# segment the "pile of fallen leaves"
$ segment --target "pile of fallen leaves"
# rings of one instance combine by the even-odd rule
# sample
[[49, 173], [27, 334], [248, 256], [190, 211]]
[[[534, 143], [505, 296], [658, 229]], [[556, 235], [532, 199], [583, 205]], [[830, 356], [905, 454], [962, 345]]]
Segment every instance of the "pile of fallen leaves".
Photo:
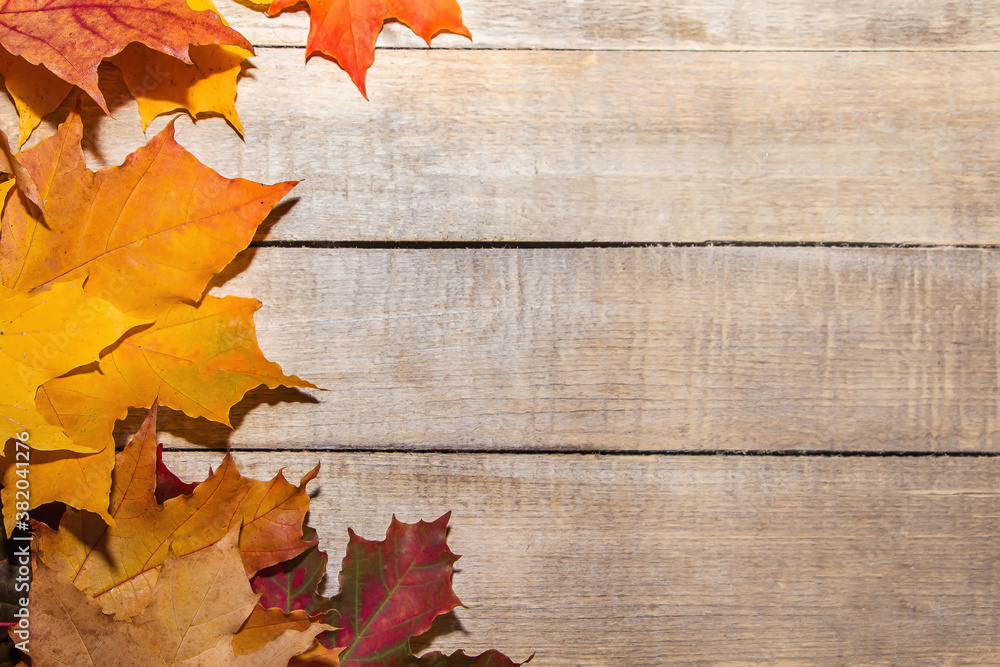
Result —
[[[445, 542], [448, 514], [433, 523], [392, 523], [383, 542], [369, 542], [352, 533], [335, 597], [320, 594], [328, 560], [304, 520], [310, 501], [305, 489], [318, 467], [293, 486], [280, 475], [266, 483], [244, 478], [230, 456], [201, 483], [185, 484], [165, 468], [156, 439], [157, 406], [229, 425], [229, 411], [251, 388], [313, 387], [266, 359], [257, 344], [253, 316], [261, 304], [251, 299], [205, 295], [210, 281], [247, 247], [270, 210], [296, 185], [293, 181], [269, 185], [221, 177], [175, 142], [172, 123], [118, 166], [93, 172], [85, 164], [80, 99], [86, 96], [107, 112], [97, 67], [106, 62], [117, 68], [137, 102], [143, 127], [163, 113], [222, 116], [242, 134], [234, 104], [239, 74], [253, 47], [227, 24], [210, 0], [7, 0], [0, 3], [0, 73], [19, 113], [19, 147], [66, 99], [78, 100], [54, 134], [15, 154], [1, 135], [0, 241], [0, 435], [6, 446], [0, 464], [5, 535], [0, 572], [0, 620], [11, 626], [0, 662], [16, 660], [15, 644], [27, 665], [328, 665], [499, 666], [515, 664], [499, 653], [413, 656], [408, 641], [429, 629], [434, 618], [461, 604], [450, 586], [454, 556]], [[403, 22], [428, 41], [440, 31], [468, 35], [455, 0], [308, 0], [312, 19], [307, 57], [317, 52], [338, 62], [364, 94], [365, 73], [373, 62], [375, 41], [386, 19]], [[128, 445], [116, 454], [113, 430], [131, 409], [149, 410], [143, 426]], [[295, 0], [274, 0], [269, 15], [293, 7]], [[148, 71], [168, 73], [151, 83]]]

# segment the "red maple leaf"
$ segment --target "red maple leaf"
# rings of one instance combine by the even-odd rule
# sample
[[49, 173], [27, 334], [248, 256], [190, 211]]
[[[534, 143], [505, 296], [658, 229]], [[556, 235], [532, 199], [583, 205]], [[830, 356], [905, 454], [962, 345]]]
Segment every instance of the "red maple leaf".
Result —
[[[430, 45], [432, 38], [443, 31], [471, 38], [471, 34], [462, 22], [462, 12], [456, 0], [307, 0], [310, 7], [311, 24], [307, 44], [307, 58], [316, 53], [321, 53], [333, 59], [348, 73], [363, 95], [367, 98], [365, 82], [366, 73], [374, 60], [375, 43], [385, 21], [394, 20], [407, 26]], [[270, 16], [297, 4], [301, 0], [273, 0], [268, 10]]]

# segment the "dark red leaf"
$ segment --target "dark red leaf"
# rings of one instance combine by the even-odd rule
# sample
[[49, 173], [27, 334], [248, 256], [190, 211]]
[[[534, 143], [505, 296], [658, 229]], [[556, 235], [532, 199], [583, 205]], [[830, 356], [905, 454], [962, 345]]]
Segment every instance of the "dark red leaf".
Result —
[[[350, 540], [340, 576], [341, 593], [330, 600], [318, 593], [327, 565], [327, 555], [314, 546], [293, 559], [260, 571], [251, 581], [253, 591], [261, 595], [259, 604], [264, 607], [277, 607], [286, 613], [302, 610], [339, 628], [318, 638], [323, 647], [343, 647], [340, 657], [340, 667], [516, 667], [520, 664], [493, 650], [473, 657], [460, 652], [449, 655], [433, 652], [416, 659], [410, 652], [409, 639], [427, 631], [435, 617], [461, 605], [451, 586], [452, 565], [459, 558], [447, 548], [446, 535], [450, 513], [431, 523], [403, 524], [394, 518], [384, 541], [368, 541], [349, 531]], [[292, 662], [297, 667], [320, 667], [329, 661], [299, 658]], [[305, 541], [316, 540], [316, 532], [306, 525], [304, 532]]]
[[434, 618], [462, 604], [452, 589], [451, 580], [454, 562], [459, 559], [445, 544], [449, 512], [433, 523], [404, 524], [393, 518], [384, 541], [378, 542], [365, 540], [349, 530], [350, 539], [340, 576], [341, 593], [332, 600], [332, 608], [340, 614], [335, 633], [336, 646], [345, 647], [340, 659], [342, 667], [394, 667], [412, 664], [409, 639], [428, 630]]

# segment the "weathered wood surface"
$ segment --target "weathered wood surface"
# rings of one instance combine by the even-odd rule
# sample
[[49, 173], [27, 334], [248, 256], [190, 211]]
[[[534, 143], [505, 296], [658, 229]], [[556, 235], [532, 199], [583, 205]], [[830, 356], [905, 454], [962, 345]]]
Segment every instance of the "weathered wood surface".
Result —
[[[433, 41], [436, 47], [477, 48], [677, 50], [682, 49], [796, 50], [827, 49], [994, 49], [1000, 46], [1000, 18], [991, 0], [932, 0], [920, 3], [913, 0], [784, 0], [780, 2], [750, 2], [682, 0], [533, 0], [462, 0], [463, 15], [474, 36], [473, 41], [444, 34]], [[232, 2], [218, 3], [225, 16], [256, 45], [304, 46], [309, 25], [308, 12], [286, 12], [272, 19]], [[379, 42], [381, 46], [424, 47], [425, 43], [401, 26], [388, 25]]]
[[[241, 87], [238, 107], [247, 131], [245, 144], [221, 121], [179, 122], [178, 139], [201, 159], [226, 175], [267, 182], [304, 179], [293, 195], [298, 201], [258, 238], [279, 240], [556, 241], [701, 242], [709, 240], [1000, 244], [1000, 53], [693, 53], [458, 51], [380, 53], [383, 68], [369, 76], [370, 103], [364, 100], [336, 65], [323, 61], [303, 68], [300, 49], [264, 49]], [[111, 121], [91, 105], [88, 117], [97, 142], [90, 152], [93, 166], [116, 164], [144, 141], [131, 101]], [[122, 90], [111, 85], [109, 100], [123, 99]]]
[[[456, 611], [463, 630], [433, 640], [432, 647], [446, 649], [499, 647], [522, 659], [537, 650], [536, 664], [551, 667], [627, 665], [1000, 665], [1000, 624], [995, 606], [1000, 592], [1000, 458], [922, 458], [626, 457], [288, 453], [236, 454], [243, 471], [257, 478], [268, 478], [284, 465], [294, 480], [320, 460], [323, 465], [310, 515], [330, 556], [329, 575], [335, 583], [349, 525], [368, 539], [381, 539], [393, 512], [403, 521], [429, 520], [453, 509], [450, 544], [461, 555], [453, 585], [469, 608]], [[168, 463], [189, 479], [202, 479], [215, 455], [167, 453]]]
[[245, 447], [603, 450], [1000, 450], [997, 348], [1000, 343], [1000, 255], [979, 249], [697, 248], [497, 250], [332, 250], [261, 248], [244, 255], [235, 270], [247, 269], [218, 290], [263, 300], [257, 319], [262, 350], [286, 369], [330, 390], [310, 393], [319, 403], [256, 405], [273, 394], [264, 391], [241, 408], [253, 408], [232, 435], [228, 429], [168, 423], [170, 429], [196, 442]]
[[[235, 411], [236, 432], [166, 414], [164, 441], [178, 448], [235, 445], [246, 473], [261, 479], [286, 466], [293, 477], [324, 461], [311, 513], [336, 571], [349, 525], [368, 538], [381, 537], [392, 513], [409, 522], [455, 510], [450, 541], [463, 558], [454, 584], [470, 609], [457, 612], [465, 631], [435, 639], [434, 648], [503, 649], [520, 659], [538, 650], [537, 665], [1000, 665], [1000, 458], [687, 456], [679, 450], [764, 450], [1000, 452], [1000, 253], [983, 249], [660, 248], [465, 250], [256, 249], [243, 255], [217, 291], [258, 297], [261, 348], [288, 370], [327, 386], [327, 392], [256, 392]], [[462, 0], [475, 42], [444, 35], [434, 51], [382, 49], [368, 78], [372, 102], [365, 102], [334, 64], [317, 58], [302, 66], [308, 15], [290, 12], [274, 20], [224, 4], [235, 25], [263, 47], [241, 88], [239, 108], [248, 132], [245, 146], [217, 120], [177, 124], [180, 141], [224, 174], [268, 181], [305, 178], [260, 239], [289, 241], [834, 242], [955, 245], [1000, 243], [1000, 16], [987, 1], [831, 0], [773, 2]], [[117, 103], [115, 124], [88, 111], [93, 166], [116, 163], [143, 141], [132, 104]], [[168, 452], [168, 462], [188, 478], [200, 477], [219, 452]], [[381, 45], [410, 48], [420, 43], [399, 26], [387, 27]], [[594, 450], [647, 451], [648, 455], [593, 456]], [[375, 454], [328, 451], [346, 448], [402, 451]], [[112, 79], [109, 100], [124, 99]]]

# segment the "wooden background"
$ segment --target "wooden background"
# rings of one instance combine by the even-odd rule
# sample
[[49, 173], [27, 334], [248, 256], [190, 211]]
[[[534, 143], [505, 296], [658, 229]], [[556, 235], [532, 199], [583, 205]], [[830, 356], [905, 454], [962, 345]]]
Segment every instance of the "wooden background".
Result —
[[[303, 66], [306, 13], [272, 19], [230, 3], [222, 11], [261, 48], [239, 90], [246, 144], [219, 122], [179, 123], [179, 141], [220, 172], [268, 182], [305, 179], [215, 291], [258, 297], [260, 346], [287, 370], [327, 387], [327, 392], [254, 392], [236, 410], [236, 432], [168, 416], [163, 424], [171, 464], [189, 478], [200, 477], [230, 443], [244, 471], [263, 478], [284, 466], [292, 479], [322, 461], [311, 516], [336, 573], [349, 525], [368, 538], [381, 538], [393, 513], [408, 522], [453, 511], [451, 542], [462, 558], [453, 584], [467, 606], [438, 625], [433, 648], [499, 649], [546, 667], [589, 665], [1000, 665], [1000, 52], [1000, 13], [992, 0], [897, 0], [463, 0], [474, 42], [443, 36], [429, 52], [400, 26], [388, 26], [363, 100], [337, 66], [317, 58]], [[116, 163], [143, 141], [133, 104], [119, 103], [114, 122], [90, 113], [92, 167]]]

